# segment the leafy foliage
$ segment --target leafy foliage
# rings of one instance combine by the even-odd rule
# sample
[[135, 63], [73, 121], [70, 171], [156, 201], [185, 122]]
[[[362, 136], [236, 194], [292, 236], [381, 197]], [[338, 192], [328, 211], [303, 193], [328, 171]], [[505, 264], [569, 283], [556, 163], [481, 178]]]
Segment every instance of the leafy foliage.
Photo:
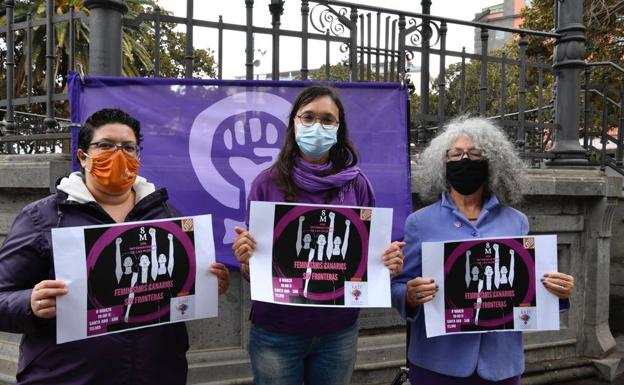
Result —
[[[135, 77], [154, 76], [154, 60], [156, 49], [160, 51], [160, 77], [180, 77], [184, 75], [184, 62], [186, 37], [185, 33], [174, 30], [177, 25], [170, 23], [161, 23], [161, 44], [156, 47], [154, 23], [144, 22], [137, 27], [124, 25], [122, 37], [122, 76]], [[32, 95], [43, 95], [46, 91], [45, 69], [46, 65], [46, 29], [44, 25], [32, 28]], [[68, 22], [55, 24], [55, 61], [54, 66], [55, 92], [61, 92], [65, 87], [69, 70], [70, 33]], [[15, 97], [23, 97], [27, 96], [28, 56], [27, 34], [24, 29], [15, 32]], [[83, 67], [88, 74], [89, 28], [87, 24], [76, 21], [75, 36], [75, 58], [76, 68]], [[31, 15], [32, 20], [43, 19], [46, 15], [46, 1], [15, 1], [14, 18], [16, 23], [26, 21], [27, 15]], [[193, 77], [215, 77], [215, 63], [213, 50], [194, 49]], [[154, 0], [127, 0], [128, 12], [124, 17], [131, 20], [140, 14], [153, 12], [157, 5]], [[55, 15], [61, 15], [69, 12], [72, 6], [74, 11], [88, 13], [81, 0], [55, 0]], [[6, 67], [6, 35], [0, 39], [0, 66]], [[6, 71], [0, 72], [0, 95], [4, 94], [6, 87]], [[68, 116], [67, 104], [57, 107], [57, 116]], [[0, 25], [6, 24], [6, 8], [1, 8], [0, 13]], [[32, 111], [42, 113], [44, 107], [40, 105], [33, 105]]]

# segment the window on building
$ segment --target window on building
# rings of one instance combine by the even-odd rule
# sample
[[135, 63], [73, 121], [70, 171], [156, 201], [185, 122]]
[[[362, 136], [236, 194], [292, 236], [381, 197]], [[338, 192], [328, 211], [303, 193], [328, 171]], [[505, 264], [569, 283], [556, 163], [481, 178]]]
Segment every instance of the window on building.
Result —
[[501, 31], [497, 30], [495, 33], [495, 40], [505, 40], [506, 35], [505, 31]]

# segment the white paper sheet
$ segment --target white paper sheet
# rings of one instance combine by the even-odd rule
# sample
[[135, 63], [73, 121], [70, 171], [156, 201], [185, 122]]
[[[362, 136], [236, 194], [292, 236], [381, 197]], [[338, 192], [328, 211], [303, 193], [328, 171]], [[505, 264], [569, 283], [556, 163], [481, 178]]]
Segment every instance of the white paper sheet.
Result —
[[218, 316], [218, 284], [216, 276], [208, 271], [215, 259], [211, 215], [199, 216], [97, 226], [73, 227], [52, 229], [52, 236], [56, 279], [64, 281], [68, 289], [68, 295], [57, 297], [57, 343], [65, 342], [173, 322]]
[[557, 297], [546, 290], [540, 280], [545, 273], [557, 271], [557, 257], [556, 234], [507, 238], [486, 238], [447, 242], [422, 242], [422, 277], [432, 277], [439, 286], [439, 291], [433, 300], [424, 305], [427, 337], [457, 333], [474, 333], [494, 331], [531, 331], [559, 329], [559, 302]]
[[252, 300], [300, 306], [353, 307], [390, 307], [390, 275], [382, 260], [383, 251], [391, 244], [392, 209], [384, 208], [279, 203], [253, 201], [251, 205], [249, 230], [256, 240], [256, 250], [250, 260], [250, 280]]

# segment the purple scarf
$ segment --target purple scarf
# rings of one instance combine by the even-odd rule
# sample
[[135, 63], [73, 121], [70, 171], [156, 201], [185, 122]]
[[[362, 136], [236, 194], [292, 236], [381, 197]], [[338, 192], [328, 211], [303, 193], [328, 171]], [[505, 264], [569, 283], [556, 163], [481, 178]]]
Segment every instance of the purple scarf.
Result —
[[338, 194], [339, 202], [343, 203], [344, 197], [344, 192], [361, 172], [360, 168], [356, 166], [349, 167], [335, 174], [322, 175], [332, 168], [331, 162], [321, 165], [313, 164], [306, 162], [297, 156], [292, 172], [292, 177], [295, 185], [299, 188], [308, 192], [317, 192], [340, 188]]

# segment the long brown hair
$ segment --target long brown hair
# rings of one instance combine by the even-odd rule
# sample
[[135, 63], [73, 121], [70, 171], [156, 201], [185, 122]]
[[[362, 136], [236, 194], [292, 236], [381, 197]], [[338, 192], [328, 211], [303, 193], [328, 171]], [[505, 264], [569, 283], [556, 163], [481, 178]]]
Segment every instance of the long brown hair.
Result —
[[277, 160], [271, 167], [275, 175], [277, 186], [285, 195], [287, 201], [294, 201], [296, 197], [298, 190], [291, 177], [292, 170], [294, 166], [295, 160], [299, 155], [299, 148], [295, 140], [295, 119], [297, 112], [304, 106], [321, 97], [329, 96], [337, 106], [339, 111], [339, 125], [337, 133], [337, 142], [329, 151], [329, 160], [333, 166], [327, 173], [327, 175], [335, 174], [349, 167], [355, 166], [358, 162], [358, 160], [355, 148], [349, 138], [345, 115], [344, 107], [338, 95], [334, 89], [330, 87], [321, 85], [313, 85], [306, 88], [298, 95], [293, 103], [289, 116], [289, 120], [284, 142], [279, 154]]

